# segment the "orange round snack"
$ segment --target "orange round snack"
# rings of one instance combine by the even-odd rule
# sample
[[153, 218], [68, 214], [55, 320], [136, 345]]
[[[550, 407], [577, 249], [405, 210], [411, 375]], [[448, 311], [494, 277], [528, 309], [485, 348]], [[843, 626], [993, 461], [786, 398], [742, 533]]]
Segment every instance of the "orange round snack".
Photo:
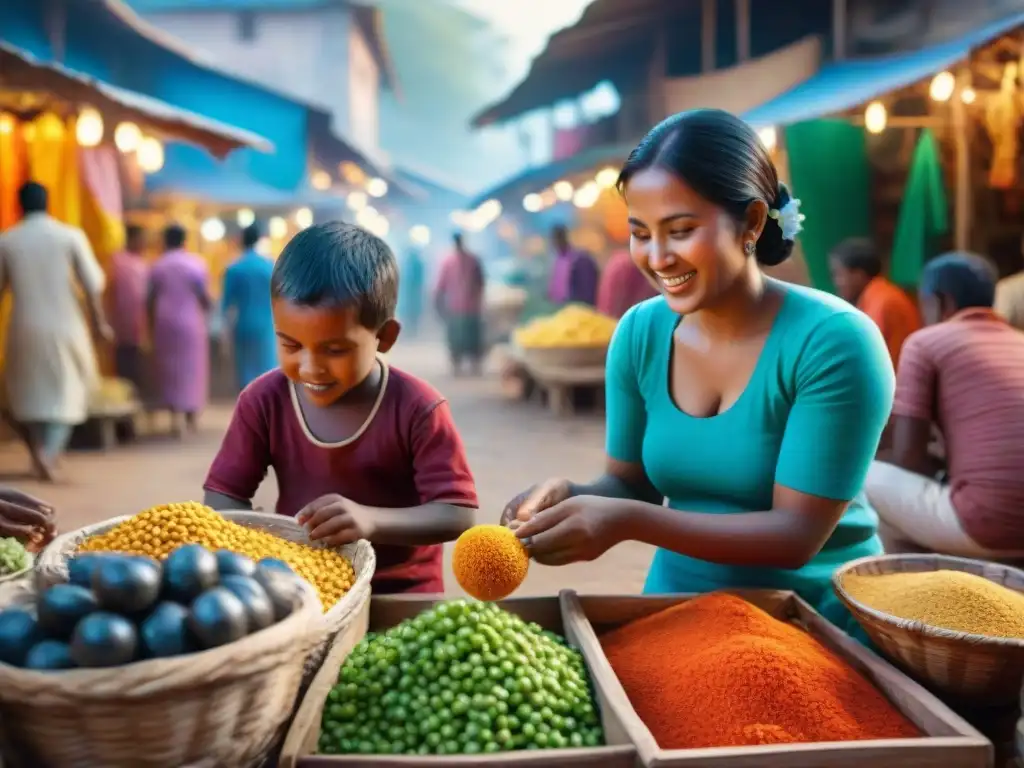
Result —
[[499, 525], [477, 525], [464, 532], [455, 543], [452, 559], [453, 570], [460, 586], [474, 598], [484, 601], [493, 601], [505, 598], [518, 588], [527, 575], [529, 564], [529, 556], [524, 546], [511, 529]]

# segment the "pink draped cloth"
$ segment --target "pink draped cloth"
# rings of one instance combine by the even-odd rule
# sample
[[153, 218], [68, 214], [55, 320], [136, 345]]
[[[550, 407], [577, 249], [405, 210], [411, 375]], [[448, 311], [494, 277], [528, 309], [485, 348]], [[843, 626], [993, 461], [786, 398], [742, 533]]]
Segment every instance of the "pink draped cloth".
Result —
[[453, 251], [442, 264], [435, 294], [435, 303], [444, 310], [444, 314], [460, 316], [477, 315], [482, 311], [485, 286], [485, 279], [479, 259], [473, 254]]
[[149, 267], [140, 256], [123, 251], [117, 253], [112, 257], [110, 286], [111, 296], [111, 315], [110, 320], [118, 344], [137, 346], [141, 344], [145, 322], [146, 304], [149, 274]]
[[165, 254], [153, 265], [150, 275], [150, 287], [155, 297], [155, 311], [153, 335], [153, 349], [158, 378], [158, 385], [164, 406], [178, 412], [198, 412], [206, 405], [209, 385], [209, 343], [206, 311], [200, 297], [208, 296], [208, 271], [205, 263], [200, 257], [185, 250], [175, 250]]

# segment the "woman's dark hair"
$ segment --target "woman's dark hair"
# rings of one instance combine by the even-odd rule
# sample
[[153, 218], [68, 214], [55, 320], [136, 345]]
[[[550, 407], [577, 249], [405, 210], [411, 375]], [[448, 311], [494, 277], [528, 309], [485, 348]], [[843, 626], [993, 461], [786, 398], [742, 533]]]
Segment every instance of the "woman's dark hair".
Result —
[[964, 252], [951, 252], [938, 256], [925, 264], [920, 281], [919, 292], [923, 295], [944, 296], [951, 300], [958, 310], [977, 307], [990, 308], [994, 305], [998, 274], [996, 268], [988, 259], [976, 254]]
[[48, 196], [47, 189], [42, 185], [36, 182], [28, 181], [19, 188], [18, 195], [19, 204], [24, 214], [46, 212], [48, 205]]
[[186, 239], [186, 231], [180, 224], [170, 224], [165, 229], [163, 234], [164, 244], [167, 249], [178, 249], [184, 246]]
[[[790, 193], [780, 180], [767, 150], [754, 130], [741, 119], [723, 110], [700, 109], [676, 114], [666, 119], [653, 128], [630, 154], [616, 184], [623, 194], [631, 178], [639, 172], [654, 167], [661, 168], [678, 177], [702, 197], [723, 209], [742, 225], [751, 202], [761, 200], [771, 209], [780, 210], [790, 201]], [[793, 248], [793, 241], [784, 239], [779, 221], [769, 216], [756, 246], [756, 257], [759, 263], [770, 266], [779, 264], [789, 257]]]
[[877, 249], [872, 241], [867, 238], [851, 238], [844, 240], [834, 247], [830, 253], [830, 257], [837, 260], [846, 270], [863, 272], [870, 278], [876, 277], [882, 273], [883, 265]]
[[356, 225], [335, 221], [312, 226], [296, 234], [285, 247], [275, 263], [272, 274], [271, 297], [302, 306], [355, 307], [362, 326], [376, 330], [395, 315], [398, 289], [398, 266], [390, 247], [380, 238]]

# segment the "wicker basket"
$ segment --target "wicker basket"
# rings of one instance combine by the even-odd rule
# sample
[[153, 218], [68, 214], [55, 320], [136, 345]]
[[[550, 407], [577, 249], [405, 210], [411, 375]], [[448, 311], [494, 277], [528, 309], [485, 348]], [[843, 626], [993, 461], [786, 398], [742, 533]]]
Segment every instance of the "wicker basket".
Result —
[[961, 571], [979, 576], [1018, 592], [1024, 593], [1024, 571], [998, 564], [940, 555], [923, 554], [870, 557], [856, 560], [837, 570], [833, 576], [833, 585], [838, 596], [885, 655], [931, 687], [964, 701], [996, 705], [1015, 701], [1020, 697], [1024, 673], [1024, 639], [996, 638], [944, 629], [882, 613], [855, 600], [843, 587], [843, 579], [848, 574], [875, 575], [946, 570]]
[[589, 368], [604, 367], [608, 349], [607, 345], [599, 346], [561, 347], [538, 347], [520, 348], [519, 357], [528, 368]]
[[[42, 672], [24, 670], [0, 664], [0, 741], [7, 766], [28, 768], [42, 765], [108, 768], [176, 768], [180, 766], [230, 768], [258, 765], [281, 737], [299, 690], [306, 653], [323, 640], [322, 608], [313, 589], [304, 583], [296, 593], [296, 611], [280, 622], [229, 645], [179, 657], [138, 662], [116, 668]], [[4, 584], [0, 596], [1, 605], [33, 603], [36, 591], [28, 581]]]
[[[364, 540], [340, 548], [339, 552], [351, 561], [356, 577], [353, 587], [333, 606], [329, 607], [323, 615], [322, 625], [325, 632], [322, 642], [311, 651], [306, 663], [303, 687], [309, 682], [322, 662], [332, 637], [346, 626], [355, 612], [370, 597], [370, 583], [375, 570], [375, 554], [371, 545]], [[121, 516], [59, 536], [37, 557], [35, 569], [36, 586], [40, 589], [53, 584], [66, 582], [69, 578], [67, 562], [86, 538], [106, 532], [131, 517]], [[268, 513], [248, 511], [226, 511], [220, 513], [227, 519], [245, 526], [261, 529], [287, 540], [318, 547], [309, 540], [306, 530], [290, 517]]]

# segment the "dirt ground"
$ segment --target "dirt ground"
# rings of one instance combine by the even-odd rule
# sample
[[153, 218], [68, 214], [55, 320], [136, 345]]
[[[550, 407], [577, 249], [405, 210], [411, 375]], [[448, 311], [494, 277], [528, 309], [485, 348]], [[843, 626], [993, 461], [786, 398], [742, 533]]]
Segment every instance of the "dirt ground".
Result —
[[[481, 504], [479, 522], [496, 522], [506, 501], [531, 484], [554, 475], [586, 480], [599, 474], [603, 457], [603, 424], [598, 416], [588, 415], [556, 420], [537, 403], [510, 402], [502, 398], [497, 378], [493, 374], [477, 380], [450, 378], [443, 349], [437, 344], [425, 341], [399, 345], [392, 357], [395, 364], [430, 381], [449, 398], [476, 477]], [[114, 516], [133, 513], [163, 502], [201, 499], [201, 485], [231, 414], [231, 404], [214, 404], [203, 417], [200, 433], [179, 442], [159, 435], [159, 417], [150, 433], [144, 424], [139, 443], [106, 454], [78, 452], [67, 455], [60, 484], [45, 487], [27, 477], [28, 459], [16, 444], [0, 446], [0, 480], [50, 501], [58, 510], [61, 530], [70, 530]], [[534, 565], [520, 595], [552, 594], [565, 587], [594, 594], [639, 592], [653, 551], [644, 545], [623, 544], [595, 562], [557, 568]], [[272, 476], [260, 490], [255, 503], [271, 510], [276, 492]], [[456, 594], [460, 591], [447, 571], [448, 593]]]

